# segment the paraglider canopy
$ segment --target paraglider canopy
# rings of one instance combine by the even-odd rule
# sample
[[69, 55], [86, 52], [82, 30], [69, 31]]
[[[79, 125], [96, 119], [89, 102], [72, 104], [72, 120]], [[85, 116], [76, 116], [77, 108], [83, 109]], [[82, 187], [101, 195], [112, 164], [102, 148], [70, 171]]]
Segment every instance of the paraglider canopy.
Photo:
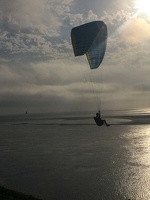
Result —
[[72, 28], [71, 35], [72, 44], [75, 56], [81, 56], [85, 54], [86, 54], [89, 64], [91, 69], [95, 69], [99, 67], [104, 57], [106, 49], [107, 39], [107, 28], [106, 24], [102, 21], [96, 21], [88, 23]]

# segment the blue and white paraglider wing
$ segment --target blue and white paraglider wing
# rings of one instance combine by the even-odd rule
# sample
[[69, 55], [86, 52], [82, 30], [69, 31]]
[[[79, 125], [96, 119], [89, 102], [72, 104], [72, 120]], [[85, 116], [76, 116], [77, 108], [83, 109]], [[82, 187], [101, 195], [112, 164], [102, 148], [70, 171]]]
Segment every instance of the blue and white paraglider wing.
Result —
[[81, 56], [85, 54], [86, 54], [89, 64], [91, 69], [95, 69], [99, 67], [102, 62], [103, 59], [105, 54], [107, 42], [107, 27], [105, 23], [101, 21], [95, 21], [93, 22], [87, 23], [73, 28], [71, 32], [71, 36], [72, 44], [75, 56]]

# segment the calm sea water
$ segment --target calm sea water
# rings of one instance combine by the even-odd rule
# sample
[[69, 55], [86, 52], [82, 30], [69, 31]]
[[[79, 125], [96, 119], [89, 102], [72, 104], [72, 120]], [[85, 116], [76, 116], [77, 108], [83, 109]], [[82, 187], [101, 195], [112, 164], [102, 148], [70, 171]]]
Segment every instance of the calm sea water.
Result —
[[[144, 124], [144, 119], [141, 116], [141, 123], [130, 123], [133, 119], [125, 118], [108, 118], [107, 121], [113, 124], [109, 127], [99, 127], [95, 125], [92, 117], [87, 114], [81, 115], [50, 115], [9, 116], [0, 117], [0, 185], [4, 186], [8, 188], [34, 195], [49, 200], [125, 200], [129, 199], [140, 200], [150, 200], [150, 126], [148, 123]], [[149, 122], [149, 115], [145, 120]], [[139, 120], [139, 115], [135, 118]]]

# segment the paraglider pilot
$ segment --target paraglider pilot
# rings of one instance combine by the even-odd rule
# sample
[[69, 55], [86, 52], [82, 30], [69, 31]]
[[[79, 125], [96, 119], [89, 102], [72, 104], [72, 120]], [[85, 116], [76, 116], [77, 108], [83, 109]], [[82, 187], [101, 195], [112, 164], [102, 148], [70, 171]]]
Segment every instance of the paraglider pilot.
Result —
[[107, 124], [106, 120], [101, 119], [101, 115], [99, 110], [96, 114], [96, 118], [95, 116], [94, 119], [97, 125], [100, 126], [104, 125], [109, 126], [111, 125]]

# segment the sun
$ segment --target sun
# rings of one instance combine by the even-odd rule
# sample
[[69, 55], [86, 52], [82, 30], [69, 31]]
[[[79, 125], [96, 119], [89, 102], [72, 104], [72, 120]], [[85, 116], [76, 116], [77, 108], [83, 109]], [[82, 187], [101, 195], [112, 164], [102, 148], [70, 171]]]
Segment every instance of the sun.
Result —
[[136, 4], [135, 7], [138, 11], [138, 13], [144, 13], [150, 17], [150, 0], [138, 0], [134, 3]]

